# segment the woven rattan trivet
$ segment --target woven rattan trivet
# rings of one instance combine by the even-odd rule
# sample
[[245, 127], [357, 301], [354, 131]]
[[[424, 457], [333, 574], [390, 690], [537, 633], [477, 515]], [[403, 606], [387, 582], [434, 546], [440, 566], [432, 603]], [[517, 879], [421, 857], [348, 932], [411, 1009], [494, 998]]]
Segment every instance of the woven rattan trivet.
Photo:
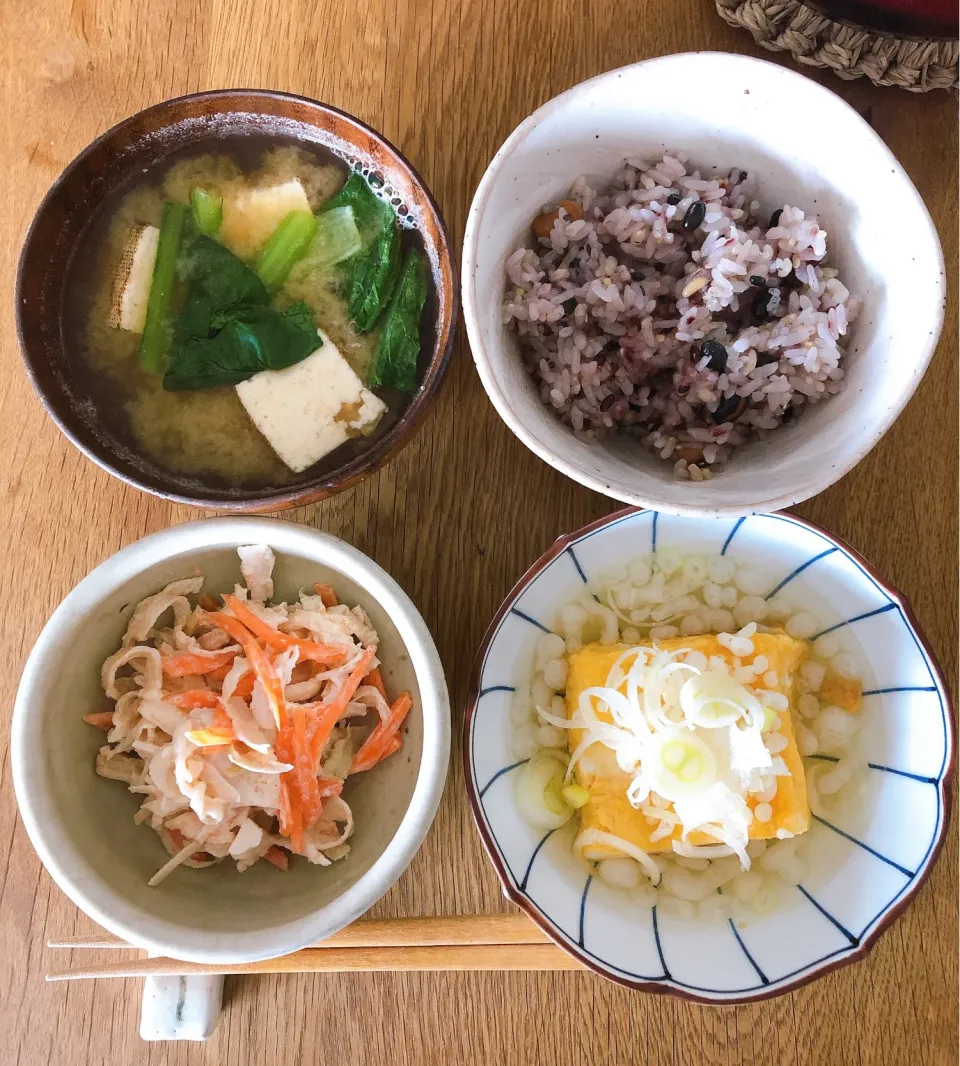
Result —
[[925, 40], [921, 38], [904, 38], [869, 30], [832, 20], [798, 0], [716, 0], [717, 11], [729, 24], [747, 29], [759, 44], [770, 50], [789, 51], [801, 64], [832, 69], [839, 77], [849, 80], [865, 75], [875, 85], [895, 86], [915, 92], [957, 88], [960, 46], [956, 40]]

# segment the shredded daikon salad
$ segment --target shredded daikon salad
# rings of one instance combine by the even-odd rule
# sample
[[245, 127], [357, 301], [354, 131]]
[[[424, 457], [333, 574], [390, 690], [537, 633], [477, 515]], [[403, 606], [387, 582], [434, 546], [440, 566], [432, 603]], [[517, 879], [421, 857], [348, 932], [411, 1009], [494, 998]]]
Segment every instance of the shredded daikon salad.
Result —
[[341, 794], [347, 776], [371, 769], [403, 746], [399, 730], [413, 703], [406, 691], [391, 702], [385, 690], [377, 659], [378, 637], [362, 607], [341, 605], [331, 585], [317, 584], [294, 603], [272, 604], [274, 555], [268, 546], [239, 547], [242, 583], [220, 599], [199, 595], [205, 578], [201, 575], [174, 581], [136, 606], [119, 649], [102, 665], [101, 681], [112, 708], [83, 716], [86, 722], [107, 731], [107, 742], [97, 754], [96, 773], [127, 784], [130, 792], [145, 797], [134, 819], [155, 829], [171, 858], [148, 882], [157, 886], [179, 865], [203, 868], [230, 857], [241, 872], [262, 858], [286, 871], [290, 852], [322, 866], [347, 856], [354, 827], [353, 813]]
[[[855, 657], [832, 632], [811, 640], [823, 626], [808, 610], [799, 610], [782, 593], [765, 598], [777, 579], [730, 557], [683, 556], [663, 549], [588, 582], [579, 598], [559, 609], [552, 632], [537, 639], [531, 683], [517, 687], [512, 708], [515, 755], [528, 761], [518, 772], [515, 795], [522, 815], [540, 829], [555, 829], [573, 821], [573, 852], [607, 883], [631, 891], [638, 903], [663, 905], [668, 912], [711, 920], [748, 917], [774, 908], [785, 884], [796, 884], [804, 876], [803, 838], [778, 829], [776, 839], [750, 839], [751, 823], [769, 820], [779, 781], [791, 775], [781, 753], [788, 744], [778, 728], [788, 715], [804, 765], [807, 798], [814, 813], [831, 814], [863, 785], [866, 761], [859, 751], [860, 715], [834, 703], [838, 689], [860, 690]], [[577, 827], [577, 812], [591, 797], [574, 776], [578, 763], [595, 763], [596, 746], [612, 755], [629, 803], [651, 829], [650, 842], [674, 836], [667, 851], [646, 852], [627, 839], [592, 828]], [[591, 643], [626, 646], [609, 671], [604, 684], [584, 690], [569, 718], [565, 698], [570, 654]], [[776, 680], [754, 648], [755, 634], [780, 632], [808, 643], [808, 656], [793, 676], [794, 705], [771, 684]], [[659, 641], [714, 633], [733, 661], [673, 644], [668, 652]], [[593, 863], [587, 856], [600, 844], [610, 856]]]

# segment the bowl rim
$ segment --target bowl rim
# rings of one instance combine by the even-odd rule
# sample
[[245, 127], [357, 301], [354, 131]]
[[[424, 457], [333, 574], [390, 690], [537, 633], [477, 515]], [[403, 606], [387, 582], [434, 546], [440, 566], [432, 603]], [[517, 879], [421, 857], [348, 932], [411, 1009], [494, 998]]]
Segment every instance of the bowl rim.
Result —
[[819, 525], [789, 512], [781, 516], [823, 537], [851, 559], [897, 604], [918, 642], [942, 699], [946, 738], [944, 767], [938, 788], [943, 812], [939, 829], [922, 866], [894, 905], [889, 908], [869, 933], [840, 957], [766, 991], [735, 995], [698, 993], [672, 984], [669, 980], [649, 981], [631, 979], [610, 971], [588, 954], [558, 937], [552, 924], [528, 896], [516, 888], [498, 852], [493, 833], [488, 829], [481, 805], [472, 763], [473, 723], [478, 706], [484, 662], [499, 625], [517, 599], [546, 567], [583, 537], [630, 516], [642, 514], [655, 509], [639, 507], [624, 507], [561, 536], [527, 569], [508, 592], [486, 630], [473, 663], [465, 707], [461, 746], [465, 784], [474, 822], [487, 855], [496, 872], [505, 896], [518, 906], [551, 940], [590, 970], [625, 987], [711, 1005], [736, 1005], [763, 1001], [792, 992], [833, 971], [865, 959], [878, 940], [910, 904], [931, 873], [945, 842], [953, 807], [956, 767], [953, 701], [936, 656], [906, 597], [857, 551]]
[[[54, 882], [89, 917], [124, 940], [145, 949], [185, 961], [224, 964], [251, 962], [286, 954], [328, 936], [355, 920], [388, 891], [413, 859], [431, 827], [442, 796], [448, 769], [451, 733], [450, 705], [443, 667], [431, 635], [419, 611], [397, 582], [373, 560], [334, 535], [276, 518], [226, 516], [186, 522], [139, 539], [116, 552], [87, 574], [66, 596], [43, 627], [25, 663], [17, 691], [11, 725], [11, 768], [18, 810], [31, 843]], [[89, 879], [66, 864], [47, 840], [45, 813], [52, 806], [28, 770], [38, 743], [29, 730], [41, 675], [63, 634], [107, 596], [154, 565], [202, 550], [229, 551], [248, 543], [267, 543], [280, 555], [296, 555], [321, 562], [348, 575], [389, 614], [404, 643], [420, 687], [423, 742], [415, 783], [405, 812], [394, 836], [364, 874], [341, 894], [307, 914], [243, 936], [252, 949], [240, 952], [231, 946], [240, 936], [191, 929], [165, 938], [163, 932], [176, 924], [147, 914], [146, 934], [111, 911], [111, 903], [119, 900], [130, 910], [125, 897], [98, 879]]]
[[[883, 140], [849, 103], [832, 90], [800, 72], [771, 61], [737, 53], [701, 50], [658, 56], [610, 70], [575, 85], [546, 101], [514, 129], [492, 158], [479, 183], [467, 215], [461, 255], [461, 304], [471, 353], [486, 394], [503, 421], [528, 449], [563, 475], [607, 497], [632, 505], [685, 517], [735, 517], [783, 510], [821, 493], [852, 470], [882, 439], [914, 395], [937, 348], [944, 323], [946, 296], [945, 264], [939, 235], [923, 199], [906, 170]], [[482, 218], [505, 162], [542, 120], [561, 110], [603, 82], [651, 65], [689, 64], [703, 58], [720, 59], [733, 65], [764, 67], [796, 85], [802, 82], [834, 107], [845, 109], [864, 134], [886, 153], [887, 162], [916, 199], [937, 253], [937, 314], [930, 333], [917, 348], [913, 381], [879, 419], [870, 423], [863, 441], [851, 453], [851, 457], [823, 468], [822, 480], [813, 488], [780, 492], [742, 504], [669, 503], [646, 491], [615, 492], [602, 476], [595, 476], [542, 442], [526, 423], [522, 411], [514, 409], [507, 394], [498, 386], [491, 368], [500, 359], [489, 354], [483, 339], [475, 284]]]
[[[255, 514], [314, 503], [348, 488], [381, 468], [411, 441], [443, 383], [452, 355], [459, 317], [459, 273], [450, 233], [433, 193], [410, 161], [389, 139], [353, 114], [329, 104], [303, 95], [276, 90], [239, 87], [199, 91], [162, 100], [121, 119], [84, 147], [63, 169], [40, 200], [24, 236], [18, 256], [14, 290], [14, 314], [19, 353], [31, 383], [46, 412], [68, 440], [101, 469], [134, 488], [160, 498], [190, 506], [236, 513]], [[76, 168], [129, 125], [153, 113], [162, 113], [188, 102], [237, 98], [236, 112], [262, 113], [255, 106], [258, 100], [292, 101], [340, 118], [369, 135], [397, 159], [421, 191], [436, 220], [440, 269], [449, 266], [449, 297], [439, 305], [441, 319], [449, 302], [449, 324], [434, 346], [426, 376], [400, 420], [370, 448], [333, 473], [292, 488], [281, 489], [251, 498], [219, 498], [150, 486], [136, 476], [120, 471], [113, 463], [79, 440], [54, 408], [40, 384], [27, 350], [22, 319], [24, 279], [28, 256], [40, 218]], [[249, 101], [251, 106], [244, 108], [242, 101]]]

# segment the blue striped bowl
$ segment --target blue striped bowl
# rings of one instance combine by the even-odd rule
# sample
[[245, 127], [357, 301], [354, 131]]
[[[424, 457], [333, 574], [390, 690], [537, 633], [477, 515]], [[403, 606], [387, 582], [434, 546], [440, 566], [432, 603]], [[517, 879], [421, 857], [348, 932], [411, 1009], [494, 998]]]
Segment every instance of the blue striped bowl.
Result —
[[[905, 599], [852, 550], [810, 523], [786, 514], [756, 515], [736, 520], [682, 517], [631, 508], [603, 519], [559, 540], [520, 580], [498, 612], [485, 636], [475, 668], [464, 731], [464, 756], [468, 790], [478, 828], [508, 897], [521, 906], [557, 943], [598, 973], [631, 987], [717, 1002], [742, 1002], [780, 994], [865, 955], [882, 932], [906, 906], [932, 868], [943, 842], [951, 806], [953, 733], [948, 697], [935, 659]], [[574, 825], [546, 834], [527, 825], [516, 809], [513, 784], [519, 763], [511, 753], [510, 694], [528, 679], [535, 640], [590, 575], [666, 546], [687, 553], [720, 553], [763, 563], [773, 577], [771, 593], [788, 586], [792, 601], [822, 621], [822, 632], [837, 631], [864, 669], [864, 744], [870, 767], [865, 788], [831, 822], [814, 817], [806, 854], [808, 873], [775, 911], [744, 924], [700, 922], [641, 908], [629, 896], [588, 875], [570, 851]]]

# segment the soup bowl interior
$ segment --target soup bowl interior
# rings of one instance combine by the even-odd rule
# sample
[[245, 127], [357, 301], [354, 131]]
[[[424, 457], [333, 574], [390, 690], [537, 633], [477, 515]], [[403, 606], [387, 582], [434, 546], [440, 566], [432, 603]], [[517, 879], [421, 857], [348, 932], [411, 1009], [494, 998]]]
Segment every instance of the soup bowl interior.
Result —
[[[463, 254], [464, 315], [477, 368], [492, 402], [513, 432], [540, 457], [580, 483], [620, 500], [676, 513], [736, 515], [782, 508], [818, 493], [851, 469], [878, 441], [910, 399], [935, 349], [943, 318], [944, 272], [938, 237], [923, 202], [902, 167], [866, 122], [837, 95], [787, 68], [744, 56], [716, 53], [691, 53], [658, 58], [598, 76], [549, 101], [518, 127], [495, 156], [481, 182], [468, 217]], [[605, 188], [626, 157], [654, 160], [666, 150], [686, 152], [692, 164], [724, 174], [733, 166], [746, 170], [764, 213], [790, 202], [817, 217], [828, 234], [828, 260], [851, 291], [863, 297], [863, 311], [848, 336], [847, 389], [764, 440], [740, 449], [720, 476], [709, 482], [677, 481], [671, 466], [630, 436], [610, 435], [600, 445], [582, 441], [543, 403], [520, 355], [516, 337], [502, 322], [506, 258], [529, 238], [530, 221], [546, 203], [556, 203], [580, 174], [594, 187]]]
[[[20, 345], [29, 374], [48, 412], [71, 440], [99, 465], [139, 488], [187, 503], [236, 511], [265, 511], [317, 500], [349, 486], [387, 461], [410, 437], [439, 386], [451, 352], [457, 305], [457, 290], [448, 235], [436, 203], [408, 161], [392, 145], [366, 125], [339, 110], [311, 100], [280, 93], [250, 90], [223, 90], [165, 101], [127, 119], [98, 138], [67, 167], [39, 207], [21, 252], [16, 303]], [[116, 196], [135, 186], [144, 172], [194, 151], [225, 149], [242, 141], [272, 139], [330, 153], [348, 167], [362, 171], [381, 183], [403, 224], [417, 229], [429, 265], [431, 292], [421, 323], [421, 349], [416, 393], [393, 404], [370, 437], [349, 441], [313, 466], [278, 483], [244, 487], [200, 475], [177, 474], [142, 452], [131, 438], [112, 430], [100, 416], [86, 361], [77, 355], [78, 337], [64, 325], [71, 274], [84, 266], [76, 257], [88, 254], [87, 237]]]
[[[464, 754], [469, 794], [481, 836], [508, 894], [558, 942], [591, 968], [625, 985], [711, 1001], [738, 1002], [779, 994], [863, 955], [925, 880], [942, 844], [950, 815], [953, 736], [947, 695], [935, 660], [905, 600], [852, 551], [811, 524], [785, 514], [754, 516], [736, 521], [679, 517], [648, 511], [624, 511], [560, 540], [522, 577], [493, 620], [477, 658], [464, 734]], [[537, 640], [556, 623], [557, 610], [583, 592], [584, 582], [648, 553], [669, 551], [690, 555], [723, 555], [762, 571], [798, 609], [811, 612], [822, 630], [832, 630], [863, 676], [864, 697], [858, 754], [866, 764], [857, 788], [814, 803], [812, 827], [800, 838], [806, 872], [800, 884], [784, 886], [776, 909], [741, 921], [706, 921], [640, 902], [627, 891], [610, 886], [572, 854], [576, 817], [552, 834], [533, 828], [519, 813], [515, 796], [517, 776], [525, 762], [514, 749], [516, 730], [511, 711], [515, 690], [530, 683]]]
[[[356, 550], [327, 535], [268, 519], [216, 519], [174, 528], [129, 546], [89, 575], [57, 609], [30, 655], [18, 693], [13, 726], [13, 768], [20, 811], [35, 847], [59, 886], [98, 923], [131, 942], [185, 960], [226, 962], [269, 957], [297, 949], [344, 926], [373, 904], [407, 865], [428, 830], [443, 787], [449, 743], [449, 712], [442, 670], [433, 642], [415, 607], [387, 574]], [[146, 882], [169, 858], [156, 833], [133, 822], [141, 800], [118, 782], [98, 777], [93, 765], [104, 735], [82, 722], [82, 714], [105, 705], [99, 678], [100, 663], [117, 649], [135, 604], [173, 580], [202, 571], [205, 593], [219, 595], [240, 580], [237, 544], [264, 543], [274, 546], [276, 599], [289, 601], [318, 581], [332, 584], [345, 604], [363, 606], [381, 639], [378, 654], [388, 692], [411, 691], [415, 709], [405, 724], [402, 750], [373, 770], [349, 779], [342, 794], [353, 810], [356, 825], [348, 857], [325, 868], [295, 859], [285, 873], [262, 861], [240, 874], [230, 860], [205, 869], [180, 868], [155, 888]]]

